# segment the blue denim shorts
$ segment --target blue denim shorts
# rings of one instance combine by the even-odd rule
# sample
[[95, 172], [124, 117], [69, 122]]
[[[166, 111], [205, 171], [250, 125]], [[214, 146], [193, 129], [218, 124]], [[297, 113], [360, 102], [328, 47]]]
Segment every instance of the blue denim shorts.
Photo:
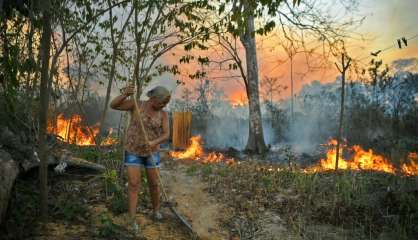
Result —
[[124, 165], [127, 166], [135, 166], [149, 168], [159, 168], [160, 166], [160, 155], [158, 152], [153, 154], [149, 156], [138, 156], [132, 153], [125, 151], [124, 160]]

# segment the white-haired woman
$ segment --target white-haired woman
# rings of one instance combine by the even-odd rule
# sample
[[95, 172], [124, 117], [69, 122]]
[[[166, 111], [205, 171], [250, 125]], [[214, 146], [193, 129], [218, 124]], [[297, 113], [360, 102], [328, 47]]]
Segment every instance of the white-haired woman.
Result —
[[[114, 109], [124, 111], [130, 111], [131, 118], [125, 139], [124, 150], [125, 151], [124, 164], [127, 168], [128, 182], [128, 214], [132, 221], [134, 230], [138, 232], [139, 228], [135, 219], [140, 181], [140, 168], [145, 168], [147, 176], [154, 214], [154, 217], [159, 221], [162, 217], [160, 211], [160, 191], [158, 183], [158, 178], [160, 161], [159, 150], [159, 145], [169, 138], [169, 127], [168, 114], [162, 109], [167, 105], [170, 100], [170, 93], [165, 87], [159, 86], [147, 92], [148, 100], [139, 102], [139, 114], [135, 113], [136, 110], [134, 100], [126, 99], [133, 94], [135, 90], [134, 86], [129, 86], [123, 90], [122, 94], [113, 99], [110, 106]], [[145, 133], [142, 131], [138, 115], [142, 118], [142, 122], [145, 129]], [[146, 139], [145, 135], [146, 133], [148, 137], [149, 143]]]

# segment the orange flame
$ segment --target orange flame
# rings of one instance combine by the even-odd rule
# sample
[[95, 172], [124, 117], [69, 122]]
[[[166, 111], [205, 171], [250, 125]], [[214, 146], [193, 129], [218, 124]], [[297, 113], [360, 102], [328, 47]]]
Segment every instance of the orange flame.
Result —
[[[56, 120], [55, 125], [51, 120], [48, 124], [47, 130], [49, 134], [54, 134], [62, 138], [65, 142], [82, 146], [95, 145], [95, 138], [99, 132], [99, 126], [97, 125], [89, 127], [90, 126], [83, 126], [82, 121], [82, 116], [75, 114], [69, 119], [65, 119], [64, 114], [59, 114]], [[109, 128], [109, 136], [104, 139], [102, 143], [104, 145], [110, 145], [115, 143], [114, 139], [110, 137], [111, 131]]]
[[[338, 162], [338, 169], [363, 170], [369, 170], [385, 172], [395, 174], [397, 170], [384, 156], [374, 153], [372, 149], [366, 151], [362, 147], [358, 145], [354, 145], [353, 147], [349, 147], [345, 144], [341, 144], [340, 151]], [[327, 170], [335, 169], [336, 153], [336, 145], [337, 141], [333, 139], [326, 144], [333, 147], [327, 151], [327, 159], [321, 159], [318, 165], [310, 167], [305, 170], [308, 172], [315, 172]], [[409, 175], [417, 175], [418, 173], [417, 157], [416, 153], [412, 153], [409, 157], [411, 164], [402, 164], [401, 170], [404, 174]], [[343, 153], [345, 151], [352, 154], [351, 160], [347, 160], [343, 158]]]
[[410, 162], [410, 164], [409, 165], [404, 163], [404, 164], [401, 165], [401, 169], [404, 174], [407, 175], [411, 176], [414, 175], [418, 175], [418, 154], [415, 152], [411, 152], [413, 153], [409, 153], [408, 158]]
[[242, 107], [246, 106], [247, 104], [247, 98], [244, 92], [235, 92], [233, 93], [232, 93], [229, 99], [230, 103], [231, 104], [233, 108]]
[[193, 136], [190, 140], [191, 143], [189, 147], [184, 151], [177, 151], [170, 152], [170, 156], [175, 158], [182, 159], [199, 160], [203, 163], [215, 163], [224, 162], [228, 164], [231, 164], [235, 162], [233, 158], [228, 158], [226, 157], [221, 153], [212, 152], [208, 154], [205, 154], [203, 147], [202, 148], [203, 142], [200, 136]]

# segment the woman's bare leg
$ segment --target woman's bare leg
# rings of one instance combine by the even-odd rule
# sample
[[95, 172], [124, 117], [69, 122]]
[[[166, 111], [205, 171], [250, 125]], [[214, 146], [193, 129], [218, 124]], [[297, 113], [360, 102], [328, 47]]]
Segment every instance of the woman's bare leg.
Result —
[[160, 209], [160, 191], [158, 181], [159, 168], [149, 168], [145, 170], [147, 171], [147, 177], [148, 181], [152, 204], [154, 212], [158, 212]]
[[138, 194], [140, 183], [140, 168], [135, 166], [129, 166], [127, 167], [128, 181], [128, 212], [130, 217], [134, 218], [136, 214], [137, 202], [138, 198]]

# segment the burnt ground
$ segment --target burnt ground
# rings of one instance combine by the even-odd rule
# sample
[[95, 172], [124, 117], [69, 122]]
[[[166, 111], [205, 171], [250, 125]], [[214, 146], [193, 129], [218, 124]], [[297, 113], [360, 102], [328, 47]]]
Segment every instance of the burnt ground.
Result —
[[[245, 156], [245, 160], [228, 165], [222, 163], [212, 164], [202, 164], [194, 161], [167, 159], [163, 160], [162, 175], [166, 190], [180, 213], [184, 215], [191, 223], [201, 239], [258, 239], [262, 240], [277, 239], [376, 239], [380, 240], [393, 239], [413, 239], [418, 233], [418, 177], [410, 177], [371, 172], [353, 172], [347, 171], [307, 174], [285, 163], [279, 165], [267, 164], [256, 157]], [[119, 159], [110, 164], [106, 164], [108, 171], [102, 174], [98, 174], [82, 169], [70, 168], [63, 174], [58, 174], [51, 170], [49, 181], [50, 190], [49, 201], [50, 217], [47, 222], [40, 222], [38, 216], [38, 189], [37, 174], [35, 170], [19, 178], [16, 183], [8, 217], [0, 232], [1, 239], [135, 239], [126, 226], [126, 180], [118, 178], [115, 170]], [[166, 218], [161, 222], [155, 222], [151, 216], [151, 206], [147, 188], [141, 187], [137, 219], [147, 239], [194, 239], [167, 208], [162, 209]], [[142, 187], [147, 183], [144, 178]]]

